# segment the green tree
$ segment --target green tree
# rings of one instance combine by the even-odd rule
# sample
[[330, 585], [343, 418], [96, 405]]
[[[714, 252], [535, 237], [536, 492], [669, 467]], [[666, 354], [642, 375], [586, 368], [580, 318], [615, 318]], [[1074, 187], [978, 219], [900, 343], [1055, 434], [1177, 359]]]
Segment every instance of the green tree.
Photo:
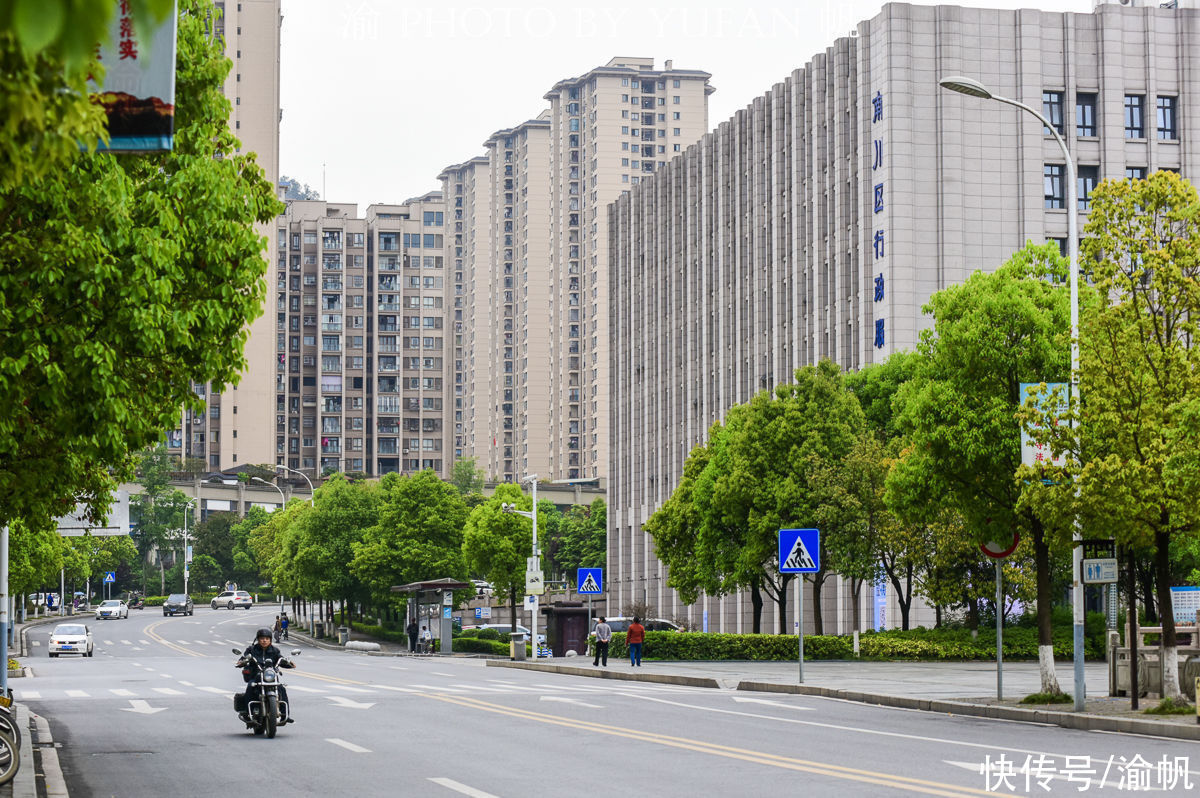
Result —
[[450, 483], [459, 490], [463, 496], [481, 493], [485, 483], [485, 473], [477, 467], [477, 458], [472, 457], [456, 459], [451, 470]]
[[[532, 554], [532, 528], [530, 519], [501, 511], [501, 504], [514, 503], [519, 510], [532, 511], [532, 499], [524, 494], [519, 486], [510, 484], [497, 485], [494, 495], [471, 512], [463, 532], [463, 556], [472, 575], [481, 576], [491, 582], [498, 595], [508, 595], [512, 611], [512, 622], [515, 628], [519, 604], [517, 598], [519, 590], [523, 595], [527, 560]], [[539, 525], [541, 520], [541, 513], [539, 508]]]
[[222, 585], [225, 574], [229, 573], [215, 558], [206, 554], [195, 555], [189, 569], [189, 579], [188, 588], [190, 592], [202, 592], [212, 585]]
[[1094, 296], [1082, 306], [1080, 332], [1080, 446], [1076, 452], [1069, 429], [1050, 427], [1041, 435], [1056, 449], [1074, 453], [1064, 474], [1077, 476], [1040, 491], [1041, 506], [1066, 518], [1078, 514], [1089, 534], [1113, 537], [1127, 550], [1151, 552], [1158, 610], [1163, 630], [1164, 696], [1179, 698], [1176, 630], [1170, 607], [1172, 545], [1195, 539], [1200, 522], [1200, 355], [1196, 344], [1200, 326], [1200, 197], [1191, 185], [1172, 172], [1157, 172], [1144, 181], [1105, 181], [1093, 193], [1083, 246], [1084, 264], [1095, 287]]
[[604, 499], [598, 497], [587, 506], [572, 506], [562, 517], [561, 543], [557, 555], [558, 567], [568, 580], [573, 579], [579, 568], [592, 567], [606, 567], [607, 545], [607, 530], [606, 525], [607, 509]]
[[260, 583], [264, 577], [269, 579], [269, 575], [265, 573], [254, 548], [251, 544], [251, 539], [255, 530], [268, 523], [272, 515], [263, 508], [255, 506], [246, 511], [246, 516], [232, 525], [231, 532], [233, 542], [232, 555], [232, 578], [235, 583], [248, 585]]
[[[0, 7], [0, 35], [10, 36], [22, 52], [32, 55], [47, 54], [71, 64], [82, 64], [91, 61], [96, 42], [108, 39], [108, 28], [120, 4], [114, 0], [14, 0]], [[129, 0], [130, 12], [140, 39], [146, 39], [155, 25], [168, 17], [173, 7], [173, 0]], [[14, 87], [7, 87], [8, 91], [15, 91]]]
[[[796, 370], [793, 382], [756, 395], [747, 405], [733, 407], [725, 417], [726, 444], [712, 449], [712, 456], [696, 489], [702, 488], [708, 474], [712, 487], [707, 506], [710, 527], [721, 525], [743, 531], [746, 535], [731, 548], [732, 560], [717, 559], [726, 586], [758, 587], [776, 602], [781, 633], [786, 632], [786, 594], [791, 575], [778, 572], [778, 531], [782, 528], [810, 525], [817, 514], [822, 494], [813, 487], [812, 476], [821, 463], [840, 460], [850, 452], [866, 424], [856, 397], [846, 389], [838, 365], [825, 359], [820, 364]], [[822, 585], [830, 572], [827, 557], [821, 556], [821, 571], [812, 575], [813, 603], [817, 634], [822, 634], [820, 597]]]
[[924, 310], [934, 316], [934, 327], [922, 333], [917, 376], [901, 388], [896, 401], [904, 408], [901, 424], [920, 456], [908, 464], [923, 469], [927, 494], [946, 497], [961, 515], [974, 541], [1011, 540], [1014, 534], [1030, 535], [1036, 564], [1040, 670], [1043, 692], [1060, 693], [1054, 669], [1051, 606], [1054, 599], [1051, 582], [1051, 551], [1056, 546], [1068, 546], [1070, 527], [1052, 523], [1022, 502], [1023, 482], [1015, 477], [1020, 463], [1020, 428], [1015, 416], [1024, 399], [1020, 392], [1020, 383], [1064, 379], [1069, 369], [1069, 301], [1063, 285], [1067, 264], [1055, 244], [1028, 245], [992, 274], [976, 272], [966, 282], [935, 293]]
[[[160, 560], [160, 589], [162, 584], [162, 557], [165, 552], [178, 547], [185, 509], [189, 501], [188, 495], [170, 485], [170, 478], [174, 460], [167, 452], [165, 445], [160, 444], [143, 452], [137, 463], [137, 481], [144, 488], [141, 493], [132, 494], [130, 498], [132, 537], [143, 563], [149, 561], [152, 553], [158, 552]], [[140, 588], [144, 595], [147, 591], [147, 569], [141, 568], [142, 582]]]
[[232, 576], [234, 568], [234, 552], [236, 541], [233, 529], [238, 520], [237, 515], [231, 512], [212, 513], [204, 520], [188, 531], [192, 542], [194, 558], [203, 555], [213, 558], [220, 574]]
[[[6, 117], [0, 132], [0, 274], [0, 491], [0, 523], [61, 515], [81, 500], [97, 519], [105, 513], [116, 481], [128, 475], [128, 454], [155, 442], [177, 421], [180, 405], [201, 409], [193, 383], [231, 384], [246, 365], [242, 352], [250, 322], [262, 312], [267, 266], [255, 222], [270, 222], [283, 209], [252, 155], [242, 153], [228, 126], [230, 104], [222, 92], [229, 66], [220, 39], [209, 34], [211, 2], [180, 0], [174, 150], [139, 156], [77, 150], [79, 108], [54, 109], [55, 98], [32, 112], [51, 115], [40, 137]], [[12, 92], [36, 91], [41, 100], [83, 88], [72, 71], [55, 83], [48, 73], [62, 64], [22, 55], [10, 33], [0, 33], [0, 56], [19, 73], [5, 76], [4, 99], [14, 103]], [[8, 180], [13, 159], [31, 163], [58, 155], [58, 163], [46, 171], [21, 170], [18, 183]], [[57, 123], [63, 123], [73, 154], [66, 151]]]
[[355, 544], [360, 542], [365, 531], [378, 523], [378, 487], [373, 483], [350, 483], [343, 475], [337, 474], [323, 483], [316, 493], [312, 511], [301, 515], [288, 535], [287, 543], [294, 543], [294, 552], [289, 546], [285, 546], [302, 595], [329, 600], [341, 600], [344, 609], [346, 603], [366, 598], [366, 591], [351, 570]]
[[9, 592], [13, 595], [39, 591], [42, 586], [58, 584], [61, 570], [64, 566], [65, 542], [52, 524], [31, 528], [19, 520], [14, 522], [10, 530], [9, 567]]
[[367, 587], [373, 600], [380, 606], [394, 605], [398, 600], [391, 590], [392, 586], [445, 577], [466, 580], [468, 575], [463, 556], [463, 529], [467, 520], [467, 510], [461, 493], [452, 485], [441, 480], [433, 470], [427, 469], [410, 476], [385, 475], [379, 485], [378, 523], [365, 531], [361, 541], [353, 545], [354, 555], [350, 567], [355, 577]]

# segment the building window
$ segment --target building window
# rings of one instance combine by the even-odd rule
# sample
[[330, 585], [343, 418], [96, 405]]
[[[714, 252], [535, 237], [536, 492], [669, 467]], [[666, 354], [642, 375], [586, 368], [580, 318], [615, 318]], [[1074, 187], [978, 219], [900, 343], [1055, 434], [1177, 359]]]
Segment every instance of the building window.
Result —
[[1077, 169], [1077, 202], [1079, 210], [1085, 211], [1090, 209], [1090, 195], [1095, 188], [1099, 181], [1099, 167], [1095, 165], [1079, 165]]
[[1146, 167], [1126, 167], [1125, 172], [1125, 178], [1131, 180], [1141, 180], [1146, 178]]
[[[1063, 116], [1063, 93], [1059, 91], [1044, 91], [1042, 94], [1043, 114], [1053, 127], [1060, 135], [1064, 133]], [[1049, 129], [1045, 132], [1049, 136]]]
[[1045, 209], [1063, 209], [1065, 205], [1064, 197], [1063, 176], [1064, 166], [1060, 164], [1045, 164], [1044, 169], [1044, 183]]
[[678, 79], [674, 79], [672, 82], [673, 88], [680, 88], [681, 86], [681, 81]]
[[673, 136], [680, 136], [681, 134], [681, 129], [679, 128], [673, 128]]
[[681, 104], [681, 100], [680, 96], [676, 95], [674, 95], [672, 100], [675, 105]]
[[1081, 137], [1097, 137], [1096, 115], [1097, 97], [1096, 93], [1078, 93], [1076, 103], [1076, 136]]
[[680, 120], [681, 118], [681, 113], [677, 111], [673, 113], [673, 120]]
[[1144, 95], [1126, 95], [1124, 99], [1124, 116], [1125, 138], [1130, 139], [1140, 139], [1145, 137], [1144, 112]]
[[673, 145], [673, 151], [676, 152], [680, 152], [681, 150], [681, 145], [677, 143]]
[[1176, 109], [1177, 97], [1157, 97], [1157, 135], [1159, 140], [1173, 140], [1178, 139], [1176, 119]]

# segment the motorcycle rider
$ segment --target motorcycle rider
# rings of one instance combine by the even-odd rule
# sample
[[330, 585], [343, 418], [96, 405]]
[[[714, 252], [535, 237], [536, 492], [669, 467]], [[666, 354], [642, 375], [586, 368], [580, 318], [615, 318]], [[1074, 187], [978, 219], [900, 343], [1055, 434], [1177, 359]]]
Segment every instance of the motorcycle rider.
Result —
[[[295, 664], [284, 657], [277, 647], [272, 644], [272, 632], [270, 628], [263, 627], [257, 630], [255, 642], [246, 648], [237, 666], [244, 666], [247, 659], [254, 658], [261, 668], [276, 665], [281, 668], [296, 668]], [[279, 697], [281, 704], [281, 711], [285, 716], [281, 723], [293, 723], [294, 719], [290, 710], [290, 705], [285, 686], [279, 684]], [[250, 684], [255, 674], [250, 668], [243, 668], [243, 677], [247, 685], [245, 694], [248, 707], [251, 700], [255, 700], [254, 689]], [[243, 712], [238, 715], [244, 722], [250, 723], [248, 712]]]

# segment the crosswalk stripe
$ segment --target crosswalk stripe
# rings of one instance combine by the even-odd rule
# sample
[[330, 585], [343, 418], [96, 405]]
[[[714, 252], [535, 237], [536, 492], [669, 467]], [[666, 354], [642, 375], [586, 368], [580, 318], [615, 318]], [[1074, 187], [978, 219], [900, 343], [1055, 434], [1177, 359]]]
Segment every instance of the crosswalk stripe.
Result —
[[196, 689], [220, 695], [230, 695], [234, 694], [233, 691], [215, 687], [207, 686], [198, 686]]
[[135, 695], [132, 691], [125, 689], [110, 689], [111, 693], [117, 696], [124, 697], [131, 697]]
[[42, 642], [34, 640], [36, 641], [32, 641], [32, 646], [35, 647], [40, 647]]
[[288, 687], [289, 690], [318, 694], [324, 694], [326, 690], [312, 688], [293, 684]]
[[479, 685], [459, 684], [455, 684], [454, 687], [465, 688], [469, 690], [496, 693], [508, 694], [512, 692], [510, 689], [497, 687], [487, 687]]
[[150, 645], [150, 641], [144, 639], [140, 639], [138, 642], [142, 645], [144, 646], [148, 646]]
[[121, 644], [126, 645], [131, 645], [131, 641], [127, 640], [120, 640]]
[[457, 688], [446, 686], [438, 686], [422, 684], [414, 684], [411, 686], [415, 687], [439, 692], [456, 693], [462, 693], [467, 691]]
[[90, 696], [86, 691], [80, 690], [65, 690], [67, 697], [80, 698], [85, 698]]
[[409, 688], [386, 685], [375, 685], [376, 688], [398, 692], [411, 693], [416, 693], [420, 691]]
[[185, 695], [185, 693], [181, 691], [176, 690], [172, 688], [160, 687], [154, 687], [152, 691], [165, 695]]
[[369, 694], [375, 692], [372, 690], [338, 684], [330, 684], [329, 689], [346, 691], [352, 693]]
[[41, 698], [40, 692], [31, 690], [23, 690], [19, 692], [21, 698], [25, 700], [35, 700]]
[[201, 640], [196, 640], [195, 643], [199, 645], [208, 645], [207, 641]]
[[113, 645], [113, 641], [109, 640], [104, 640], [103, 643], [110, 646]]

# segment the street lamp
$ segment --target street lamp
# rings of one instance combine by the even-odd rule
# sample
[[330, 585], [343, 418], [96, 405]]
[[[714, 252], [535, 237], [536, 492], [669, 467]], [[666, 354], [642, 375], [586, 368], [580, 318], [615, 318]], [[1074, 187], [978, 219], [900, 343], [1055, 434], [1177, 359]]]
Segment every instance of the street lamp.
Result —
[[[1068, 231], [1071, 351], [1070, 387], [1072, 396], [1078, 401], [1079, 344], [1078, 335], [1079, 314], [1078, 285], [1079, 258], [1077, 184], [1075, 164], [1064, 140], [1057, 130], [1041, 113], [1024, 103], [994, 94], [979, 81], [963, 76], [950, 76], [938, 81], [941, 87], [976, 98], [993, 100], [1016, 107], [1033, 115], [1049, 130], [1062, 151], [1066, 166]], [[1074, 694], [1074, 709], [1082, 712], [1085, 707], [1085, 689], [1083, 652], [1084, 644], [1084, 619], [1083, 586], [1081, 582], [1081, 532], [1077, 516], [1074, 523], [1073, 572]], [[1072, 436], [1078, 448], [1077, 422], [1073, 413], [1071, 419]]]
[[301, 471], [280, 464], [276, 464], [276, 469], [282, 469], [286, 471], [298, 474], [304, 478], [310, 489], [310, 499], [309, 497], [310, 504], [314, 504], [315, 491], [311, 480]]
[[267, 481], [259, 477], [255, 476], [256, 477], [251, 477], [252, 481], [256, 481], [269, 486], [277, 490], [281, 497], [281, 508], [286, 506], [286, 498], [284, 493], [280, 487], [274, 482]]
[[[532, 474], [522, 478], [521, 482], [531, 482], [533, 508], [532, 512], [515, 509], [517, 505], [510, 503], [502, 503], [501, 508], [504, 513], [520, 515], [532, 519], [532, 547], [531, 570], [540, 573], [541, 569], [537, 533], [537, 496], [538, 474]], [[537, 636], [538, 620], [538, 603], [537, 594], [534, 594], [534, 602], [531, 627], [532, 644], [535, 660], [539, 655], [539, 649]], [[516, 632], [515, 628], [511, 631]]]
[[192, 506], [198, 500], [194, 498], [186, 502], [184, 514], [183, 537], [184, 558], [183, 577], [184, 594], [188, 596], [189, 568], [190, 559], [188, 555], [188, 525], [189, 511]]

